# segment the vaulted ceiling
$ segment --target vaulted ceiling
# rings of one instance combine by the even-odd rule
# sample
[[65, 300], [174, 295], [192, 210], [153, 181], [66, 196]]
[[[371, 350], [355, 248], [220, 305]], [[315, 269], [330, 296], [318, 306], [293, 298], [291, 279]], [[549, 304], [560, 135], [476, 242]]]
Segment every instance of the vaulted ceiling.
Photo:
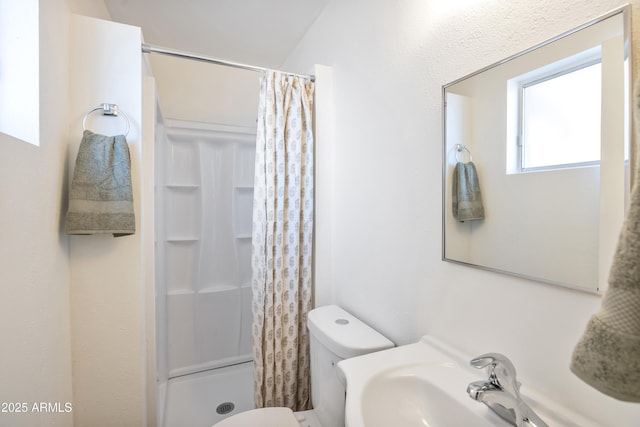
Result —
[[142, 27], [145, 43], [194, 52], [205, 55], [272, 68], [279, 67], [321, 12], [328, 0], [103, 0], [114, 21]]

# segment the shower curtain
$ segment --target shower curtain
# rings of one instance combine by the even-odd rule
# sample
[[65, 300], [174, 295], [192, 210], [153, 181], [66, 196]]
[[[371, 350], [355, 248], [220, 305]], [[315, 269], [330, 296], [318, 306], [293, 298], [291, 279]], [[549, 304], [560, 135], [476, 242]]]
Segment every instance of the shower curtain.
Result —
[[253, 318], [252, 333], [254, 360], [254, 391], [256, 407], [286, 406], [295, 411], [310, 409], [309, 336], [306, 328], [307, 314], [311, 307], [313, 204], [313, 146], [312, 117], [314, 84], [310, 80], [275, 72], [267, 72], [261, 81], [257, 130], [252, 241], [252, 310]]

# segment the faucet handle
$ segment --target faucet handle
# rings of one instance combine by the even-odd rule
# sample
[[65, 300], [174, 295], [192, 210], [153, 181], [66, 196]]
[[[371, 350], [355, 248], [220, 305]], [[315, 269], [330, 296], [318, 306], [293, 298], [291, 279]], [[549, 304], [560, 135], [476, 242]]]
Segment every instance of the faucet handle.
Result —
[[471, 366], [481, 369], [486, 367], [489, 375], [489, 381], [500, 388], [507, 389], [517, 396], [519, 395], [520, 384], [516, 379], [516, 370], [513, 364], [505, 355], [498, 353], [486, 353], [475, 358], [470, 361]]

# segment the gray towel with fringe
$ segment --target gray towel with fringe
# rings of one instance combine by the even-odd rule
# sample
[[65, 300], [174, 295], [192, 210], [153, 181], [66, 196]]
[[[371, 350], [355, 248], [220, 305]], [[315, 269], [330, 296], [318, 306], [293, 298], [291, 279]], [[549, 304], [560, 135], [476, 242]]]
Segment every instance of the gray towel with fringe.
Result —
[[115, 237], [135, 234], [135, 219], [133, 205], [133, 196], [131, 180], [131, 165], [128, 145], [124, 135], [108, 136], [97, 134], [85, 129], [78, 153], [71, 186], [68, 209], [65, 220], [65, 230], [67, 234], [75, 235], [112, 233]]
[[[618, 242], [608, 280], [609, 286], [604, 295], [600, 309], [590, 320], [583, 335], [574, 349], [570, 366], [571, 371], [586, 383], [603, 393], [619, 400], [633, 402], [640, 402], [640, 171], [637, 171], [629, 207]], [[640, 129], [640, 80], [636, 86], [634, 117], [637, 129]]]
[[479, 181], [475, 165], [471, 162], [466, 163], [458, 162], [454, 169], [452, 183], [452, 200], [453, 216], [458, 220], [462, 222], [470, 220], [477, 220], [484, 219], [485, 215], [481, 194]]
[[609, 287], [604, 295], [600, 310], [588, 322], [586, 330], [574, 349], [570, 367], [571, 371], [589, 385], [610, 396], [623, 401], [640, 402], [640, 184], [636, 183], [632, 196], [631, 203], [618, 244], [609, 277]]

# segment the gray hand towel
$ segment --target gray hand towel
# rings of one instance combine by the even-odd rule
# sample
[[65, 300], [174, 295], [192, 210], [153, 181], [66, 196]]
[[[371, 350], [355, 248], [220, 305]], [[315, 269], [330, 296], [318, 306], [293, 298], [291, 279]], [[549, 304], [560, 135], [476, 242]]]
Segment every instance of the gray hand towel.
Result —
[[71, 187], [68, 210], [65, 220], [65, 229], [67, 234], [90, 234], [111, 233], [116, 237], [135, 233], [135, 219], [133, 205], [133, 196], [131, 180], [131, 168], [129, 150], [125, 136], [103, 136], [85, 129], [78, 153]]
[[[609, 275], [609, 286], [603, 298], [600, 310], [588, 322], [586, 330], [574, 349], [570, 367], [571, 371], [586, 383], [603, 393], [620, 400], [640, 403], [640, 173], [637, 172], [629, 206]], [[636, 86], [634, 115], [637, 129], [640, 129], [640, 80]]]
[[483, 219], [485, 215], [482, 201], [479, 181], [475, 166], [472, 162], [464, 163], [458, 162], [454, 169], [452, 183], [452, 188], [453, 216], [460, 221], [475, 220]]
[[574, 350], [570, 367], [571, 371], [585, 382], [603, 393], [620, 400], [635, 402], [640, 402], [640, 186], [637, 182], [632, 194], [630, 207], [622, 230], [609, 276], [609, 287], [604, 296], [600, 310], [590, 320], [583, 335]]

